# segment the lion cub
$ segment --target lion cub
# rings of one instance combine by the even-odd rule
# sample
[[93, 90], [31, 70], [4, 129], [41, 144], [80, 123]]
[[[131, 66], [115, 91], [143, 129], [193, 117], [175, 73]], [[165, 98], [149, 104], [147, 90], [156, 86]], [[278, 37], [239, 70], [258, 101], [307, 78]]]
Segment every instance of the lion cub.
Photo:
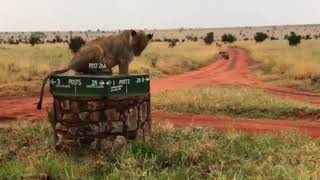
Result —
[[44, 88], [48, 79], [55, 74], [59, 74], [64, 73], [70, 70], [74, 70], [77, 74], [112, 74], [112, 68], [118, 65], [120, 74], [128, 74], [130, 62], [134, 59], [135, 56], [140, 56], [143, 51], [147, 46], [149, 42], [152, 38], [154, 34], [147, 34], [143, 31], [127, 30], [118, 35], [114, 35], [106, 37], [99, 38], [88, 43], [84, 46], [75, 54], [68, 67], [58, 70], [53, 71], [46, 76], [43, 81], [40, 93], [40, 97], [39, 101], [37, 105], [37, 109], [42, 109], [42, 104]]

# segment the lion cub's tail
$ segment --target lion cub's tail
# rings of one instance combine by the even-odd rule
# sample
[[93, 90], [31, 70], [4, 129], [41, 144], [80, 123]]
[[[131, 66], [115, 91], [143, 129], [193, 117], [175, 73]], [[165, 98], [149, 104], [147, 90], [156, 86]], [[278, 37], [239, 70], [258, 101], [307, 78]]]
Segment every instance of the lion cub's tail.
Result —
[[52, 75], [57, 74], [61, 74], [66, 72], [70, 70], [72, 68], [68, 67], [63, 69], [53, 71], [46, 76], [43, 81], [40, 93], [39, 101], [37, 105], [37, 109], [40, 110], [42, 107], [43, 95], [45, 86], [47, 81]]

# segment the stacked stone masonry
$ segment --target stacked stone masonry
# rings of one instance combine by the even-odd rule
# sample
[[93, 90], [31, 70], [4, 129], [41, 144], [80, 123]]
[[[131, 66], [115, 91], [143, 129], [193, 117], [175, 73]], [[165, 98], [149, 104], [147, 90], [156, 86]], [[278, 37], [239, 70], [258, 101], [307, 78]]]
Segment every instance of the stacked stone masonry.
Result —
[[150, 95], [140, 96], [118, 98], [74, 97], [54, 97], [54, 116], [55, 114], [54, 125], [55, 143], [56, 149], [64, 151], [74, 151], [78, 149], [107, 150], [111, 148], [119, 148], [129, 141], [137, 139], [143, 140], [148, 133], [150, 133], [151, 127]]

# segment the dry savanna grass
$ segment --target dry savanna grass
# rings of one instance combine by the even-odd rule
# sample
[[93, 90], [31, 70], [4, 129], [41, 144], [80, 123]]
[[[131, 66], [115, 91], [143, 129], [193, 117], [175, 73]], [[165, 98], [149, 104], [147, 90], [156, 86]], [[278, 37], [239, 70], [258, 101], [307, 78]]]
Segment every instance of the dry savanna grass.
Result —
[[299, 88], [308, 90], [317, 91], [319, 92], [320, 86], [320, 40], [304, 40], [296, 47], [291, 47], [288, 45], [288, 41], [267, 41], [259, 44], [242, 42], [236, 44], [248, 50], [255, 63], [256, 61], [253, 71], [258, 78], [258, 79], [266, 81], [275, 83], [280, 85]]
[[[42, 78], [51, 71], [66, 66], [72, 57], [72, 54], [69, 50], [66, 44], [44, 44], [33, 47], [29, 45], [20, 44], [18, 45], [0, 45], [0, 96], [24, 95], [33, 94], [38, 91], [39, 86], [40, 87]], [[168, 48], [168, 43], [151, 43], [149, 46], [141, 56], [136, 58], [130, 67], [130, 73], [143, 73], [150, 74], [152, 78], [157, 78], [169, 75], [181, 73], [199, 68], [213, 62], [219, 50], [219, 49], [214, 46], [207, 46], [202, 43], [189, 42], [181, 44], [179, 42], [175, 48]]]
[[318, 108], [306, 105], [288, 102], [282, 99], [269, 95], [261, 90], [243, 87], [201, 87], [197, 88], [193, 88], [189, 89], [166, 92], [153, 96], [152, 101], [153, 110], [168, 112], [216, 115], [221, 115], [234, 117], [255, 118], [280, 119], [294, 119], [302, 116], [320, 114], [320, 109]]
[[135, 142], [120, 149], [101, 153], [86, 151], [81, 151], [77, 154], [69, 155], [54, 150], [53, 135], [50, 123], [43, 122], [32, 124], [23, 124], [14, 128], [0, 129], [0, 179], [102, 179], [230, 179], [320, 179], [320, 140], [312, 140], [295, 132], [281, 135], [268, 134], [255, 136], [233, 132], [223, 134], [210, 128], [185, 128], [179, 129], [154, 125], [152, 134], [145, 143]]

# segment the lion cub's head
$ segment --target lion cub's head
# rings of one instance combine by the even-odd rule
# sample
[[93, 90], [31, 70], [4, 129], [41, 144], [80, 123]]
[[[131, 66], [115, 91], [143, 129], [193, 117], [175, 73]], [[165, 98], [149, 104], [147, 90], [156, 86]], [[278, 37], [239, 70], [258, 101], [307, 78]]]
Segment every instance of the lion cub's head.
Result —
[[153, 35], [154, 34], [145, 34], [145, 32], [140, 30], [141, 31], [136, 32], [135, 30], [131, 30], [131, 43], [130, 41], [133, 51], [134, 55], [136, 56], [140, 56], [142, 52], [147, 46], [150, 40], [152, 39]]

